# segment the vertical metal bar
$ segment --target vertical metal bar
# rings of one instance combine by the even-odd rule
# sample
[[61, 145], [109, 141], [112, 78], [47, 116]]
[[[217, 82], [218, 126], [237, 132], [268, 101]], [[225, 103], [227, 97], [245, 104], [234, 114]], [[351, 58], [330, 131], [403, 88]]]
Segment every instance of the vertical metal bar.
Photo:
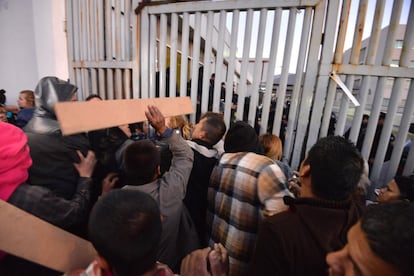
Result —
[[132, 0], [131, 2], [132, 8], [130, 13], [131, 19], [131, 52], [132, 50], [131, 58], [133, 62], [132, 75], [132, 88], [133, 98], [140, 98], [140, 63], [141, 59], [140, 55], [141, 49], [140, 39], [141, 35], [141, 30], [136, 26], [140, 26], [141, 15], [136, 15], [135, 16], [134, 8], [138, 5], [138, 0]]
[[289, 19], [288, 24], [287, 35], [285, 44], [285, 48], [283, 57], [282, 72], [279, 85], [277, 91], [277, 101], [276, 108], [274, 116], [274, 122], [273, 126], [272, 133], [279, 135], [280, 131], [282, 115], [283, 115], [283, 110], [285, 102], [285, 97], [288, 79], [289, 72], [289, 68], [291, 60], [293, 44], [294, 34], [295, 34], [296, 18], [297, 8], [291, 8], [289, 12]]
[[302, 152], [302, 147], [305, 146], [305, 139], [307, 132], [308, 123], [310, 111], [312, 105], [312, 101], [318, 66], [318, 61], [312, 57], [318, 56], [319, 49], [321, 40], [326, 1], [321, 1], [315, 6], [314, 19], [312, 26], [310, 45], [308, 55], [306, 74], [303, 87], [302, 97], [299, 115], [296, 139], [295, 140], [295, 148], [293, 152], [292, 160], [291, 164], [293, 169], [299, 166]]
[[140, 37], [138, 37], [139, 46], [140, 50], [139, 57], [139, 61], [140, 70], [139, 74], [141, 77], [141, 86], [140, 93], [141, 98], [149, 98], [149, 88], [155, 84], [151, 84], [151, 80], [149, 76], [150, 72], [150, 62], [151, 58], [155, 59], [155, 57], [151, 57], [152, 52], [156, 49], [151, 49], [150, 40], [151, 42], [150, 35], [153, 32], [157, 32], [150, 25], [150, 21], [148, 13], [148, 9], [144, 7], [141, 11], [140, 16], [139, 29], [140, 27]]
[[312, 7], [305, 8], [306, 9], [302, 27], [301, 40], [297, 64], [296, 69], [296, 78], [292, 93], [291, 99], [291, 103], [289, 111], [288, 121], [287, 128], [285, 136], [284, 153], [285, 158], [290, 159], [291, 153], [293, 149], [295, 136], [294, 132], [296, 128], [299, 106], [299, 97], [301, 92], [303, 88], [302, 83], [304, 73], [304, 69], [306, 60], [306, 55], [308, 47], [310, 34], [310, 29], [313, 11]]
[[257, 42], [255, 58], [253, 80], [251, 91], [250, 103], [248, 117], [249, 123], [253, 126], [255, 125], [256, 119], [255, 121], [258, 103], [259, 93], [259, 86], [262, 80], [261, 78], [262, 74], [263, 56], [264, 35], [265, 35], [267, 16], [267, 9], [261, 9], [260, 14]]
[[[105, 43], [105, 39], [104, 16], [105, 18], [104, 11], [104, 6], [102, 1], [96, 1], [95, 10], [97, 23], [96, 29], [97, 29], [96, 33], [97, 47], [97, 61], [101, 64], [105, 59], [105, 49], [104, 47]], [[102, 68], [98, 68], [98, 94], [104, 99], [106, 99], [105, 74], [105, 70]]]
[[177, 52], [178, 30], [178, 16], [175, 12], [171, 16], [171, 26], [170, 43], [171, 47], [170, 52], [170, 60], [169, 81], [169, 97], [176, 97], [177, 77]]
[[[200, 45], [200, 30], [201, 14], [200, 12], [196, 12], [195, 17], [195, 24], [193, 38], [193, 47], [192, 58], [193, 56], [192, 64], [191, 69], [192, 67], [191, 80], [191, 98], [194, 110], [196, 110], [197, 102], [198, 79], [199, 77], [198, 72], [199, 74], [199, 67]], [[195, 113], [194, 113], [190, 115], [190, 120], [195, 123]]]
[[[113, 39], [112, 34], [113, 26], [112, 13], [113, 15], [112, 4], [112, 0], [106, 0], [105, 5], [106, 3], [105, 10], [105, 28], [106, 34], [105, 38], [106, 44], [106, 60], [108, 61], [112, 61], [115, 57], [113, 54]], [[107, 85], [107, 99], [114, 99], [114, 94], [113, 75], [113, 71], [110, 67], [106, 69]]]
[[243, 116], [245, 100], [246, 93], [247, 87], [247, 77], [249, 60], [249, 56], [251, 39], [252, 27], [253, 12], [252, 8], [247, 10], [247, 15], [244, 35], [243, 50], [242, 62], [241, 66], [240, 79], [237, 108], [237, 112], [236, 114], [237, 120], [243, 120]]
[[272, 28], [272, 37], [269, 57], [269, 61], [266, 74], [266, 80], [265, 93], [263, 97], [263, 106], [261, 119], [260, 130], [260, 135], [267, 132], [268, 121], [270, 109], [271, 99], [273, 91], [274, 73], [276, 62], [277, 55], [278, 51], [278, 46], [280, 35], [281, 18], [282, 14], [282, 8], [277, 8], [274, 12], [274, 18]]
[[[361, 47], [362, 38], [365, 22], [367, 6], [368, 6], [368, 0], [360, 0], [358, 11], [357, 21], [355, 27], [351, 55], [349, 63], [351, 64], [358, 65]], [[341, 135], [343, 134], [347, 118], [349, 103], [348, 97], [342, 97], [341, 105], [338, 118], [335, 129], [335, 135]], [[348, 75], [346, 79], [346, 85], [351, 92], [353, 89], [354, 81], [355, 77], [354, 75]]]
[[237, 45], [237, 41], [239, 24], [239, 20], [240, 10], [233, 10], [232, 23], [230, 43], [230, 55], [228, 59], [228, 72], [226, 82], [226, 93], [224, 118], [227, 126], [230, 126], [230, 122], [234, 118], [230, 118], [231, 114], [231, 110], [233, 107], [233, 102], [232, 102], [234, 90], [233, 83], [234, 83], [235, 65], [236, 60], [235, 60]]
[[210, 96], [210, 83], [211, 67], [212, 41], [212, 30], [214, 29], [213, 22], [214, 24], [213, 15], [214, 15], [212, 11], [207, 12], [207, 21], [206, 32], [204, 52], [204, 56], [203, 77], [202, 87], [201, 108], [201, 113], [205, 113], [208, 109], [208, 104]]
[[131, 61], [131, 42], [132, 44], [130, 33], [131, 29], [130, 28], [132, 16], [131, 11], [131, 0], [124, 0], [124, 26], [123, 30], [124, 34], [124, 40], [123, 38], [124, 44], [123, 50], [124, 52], [124, 60]]
[[[394, 83], [388, 108], [387, 114], [382, 131], [380, 140], [378, 145], [378, 149], [375, 158], [373, 169], [371, 175], [371, 179], [375, 182], [379, 178], [389, 142], [389, 138], [392, 131], [395, 115], [397, 111], [400, 100], [400, 96], [402, 92], [406, 79], [401, 78], [397, 78]], [[399, 66], [408, 68], [410, 61], [410, 55], [412, 50], [414, 37], [413, 30], [414, 32], [414, 19], [409, 17], [409, 23], [406, 28], [404, 43], [400, 59]], [[403, 140], [406, 136], [406, 132], [403, 138], [400, 137], [398, 141], [394, 141], [397, 151], [393, 153], [395, 154], [399, 151], [398, 161], [401, 156]], [[394, 158], [394, 172], [390, 171], [386, 174], [389, 178], [385, 178], [385, 183], [393, 178], [394, 175], [390, 175], [391, 173], [395, 174], [397, 166], [398, 166], [396, 158]], [[411, 107], [407, 106], [407, 113], [410, 114], [412, 113]], [[408, 117], [405, 128], [408, 130], [409, 125], [409, 118]], [[404, 132], [403, 128], [400, 125], [399, 134]], [[414, 13], [411, 9], [411, 16], [414, 16]], [[399, 145], [400, 149], [397, 149]]]
[[159, 54], [159, 63], [158, 61], [159, 67], [159, 97], [165, 97], [166, 95], [166, 68], [167, 48], [166, 44], [167, 36], [167, 18], [166, 14], [161, 14], [160, 25], [160, 33]]
[[307, 150], [317, 141], [320, 128], [320, 125], [322, 118], [323, 109], [325, 105], [326, 91], [326, 87], [328, 87], [329, 79], [329, 74], [331, 70], [327, 70], [330, 66], [333, 60], [333, 53], [337, 19], [338, 15], [339, 1], [328, 1], [328, 9], [325, 26], [324, 36], [325, 38], [322, 47], [322, 53], [320, 61], [320, 71], [315, 91], [314, 101], [310, 123], [309, 132], [307, 143]]
[[344, 50], [344, 46], [345, 42], [347, 29], [348, 27], [349, 17], [351, 4], [351, 0], [345, 0], [342, 2], [341, 15], [339, 25], [337, 40], [336, 44], [336, 48], [334, 56], [334, 63], [338, 64], [342, 63], [342, 59]]
[[[150, 15], [149, 27], [150, 28], [145, 31], [149, 32], [149, 50], [148, 48], [149, 54], [149, 63], [148, 67], [149, 81], [148, 97], [153, 98], [151, 97], [155, 97], [156, 85], [156, 74], [157, 52], [157, 17], [154, 15]], [[148, 53], [142, 53], [146, 55]]]
[[131, 97], [131, 72], [132, 70], [128, 68], [123, 71], [123, 80], [124, 94], [124, 98], [126, 99], [130, 99]]
[[74, 14], [74, 10], [73, 8], [74, 2], [70, 1], [71, 0], [66, 0], [66, 30], [68, 38], [67, 37], [68, 57], [69, 78], [72, 83], [76, 84], [75, 73], [75, 71], [73, 67], [73, 62], [75, 59], [75, 36], [74, 19], [73, 21]]
[[[386, 84], [387, 77], [380, 77], [377, 86], [375, 93], [369, 120], [363, 144], [361, 152], [362, 156], [368, 160], [370, 153], [377, 125], [378, 120], [382, 105], [384, 88]], [[394, 45], [394, 41], [397, 28], [399, 24], [391, 24], [388, 31], [386, 41], [382, 63], [382, 65], [389, 66], [391, 62], [391, 58]], [[393, 7], [390, 22], [399, 22], [399, 18], [401, 13], [402, 5], [401, 1], [395, 1]]]
[[120, 31], [121, 29], [121, 11], [120, 2], [118, 1], [114, 1], [114, 10], [113, 12], [115, 16], [114, 28], [111, 29], [112, 35], [113, 39], [114, 37], [115, 59], [118, 61], [122, 60], [121, 59], [121, 35], [122, 31]]
[[227, 32], [226, 23], [226, 11], [222, 10], [220, 12], [219, 29], [217, 51], [217, 59], [215, 73], [216, 73], [215, 77], [213, 101], [213, 111], [218, 112], [219, 110], [221, 90], [221, 84], [225, 78], [225, 73], [223, 69], [223, 63], [224, 65], [223, 59], [224, 43], [225, 33]]
[[182, 16], [182, 23], [181, 34], [182, 38], [181, 47], [181, 62], [180, 83], [180, 97], [187, 96], [188, 68], [188, 62], [189, 40], [189, 14], [185, 12]]
[[[377, 54], [378, 47], [381, 30], [381, 24], [383, 16], [385, 5], [385, 0], [378, 0], [376, 6], [374, 20], [369, 41], [366, 64], [371, 65], [375, 65], [375, 58]], [[350, 140], [356, 143], [359, 133], [362, 119], [366, 104], [369, 91], [369, 85], [371, 84], [372, 78], [371, 76], [363, 76], [362, 83], [360, 91], [359, 100], [360, 106], [356, 110], [351, 129], [349, 137]]]

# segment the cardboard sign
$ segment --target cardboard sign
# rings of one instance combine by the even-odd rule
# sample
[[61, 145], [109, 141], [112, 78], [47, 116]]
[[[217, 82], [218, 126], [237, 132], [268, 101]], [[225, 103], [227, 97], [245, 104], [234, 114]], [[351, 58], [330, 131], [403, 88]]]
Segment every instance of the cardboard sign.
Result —
[[158, 107], [165, 117], [194, 113], [193, 108], [189, 97], [178, 97], [176, 98], [161, 98], [143, 99], [121, 100], [116, 100], [73, 102], [60, 102], [56, 103], [55, 108], [56, 113], [63, 135], [67, 135], [79, 133], [138, 122], [146, 120], [145, 112], [148, 105], [153, 105]]
[[0, 225], [0, 250], [61, 272], [67, 272], [82, 268], [86, 268], [90, 262], [92, 262], [97, 254], [91, 243], [44, 221], [0, 199], [0, 221], [3, 221]]

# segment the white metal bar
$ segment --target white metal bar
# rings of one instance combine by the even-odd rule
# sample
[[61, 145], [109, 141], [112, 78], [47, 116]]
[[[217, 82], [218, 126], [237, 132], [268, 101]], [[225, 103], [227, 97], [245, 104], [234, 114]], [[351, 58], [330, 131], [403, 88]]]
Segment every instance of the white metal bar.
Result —
[[312, 105], [313, 92], [318, 68], [318, 61], [312, 57], [318, 56], [318, 55], [322, 34], [323, 22], [326, 2], [321, 0], [314, 10], [314, 21], [312, 25], [311, 37], [308, 56], [306, 74], [303, 87], [302, 97], [297, 127], [297, 133], [295, 139], [295, 147], [293, 152], [291, 164], [292, 168], [296, 168], [299, 166], [302, 156], [302, 147], [306, 136], [309, 119], [310, 110]]
[[180, 83], [180, 96], [183, 97], [183, 96], [187, 96], [188, 68], [188, 62], [189, 40], [189, 14], [185, 12], [182, 16], [182, 26], [181, 30], [182, 34], [181, 51], [181, 62]]
[[[385, 5], [385, 0], [378, 0], [376, 6], [375, 14], [374, 19], [374, 23], [372, 27], [367, 53], [367, 58], [366, 63], [369, 65], [375, 65], [375, 58], [377, 54], [378, 47], [381, 29], [381, 24], [383, 16]], [[368, 96], [369, 88], [372, 78], [368, 76], [362, 78], [362, 83], [359, 95], [359, 101], [361, 106], [357, 108], [354, 117], [353, 122], [350, 133], [349, 138], [352, 141], [356, 144], [360, 129], [360, 127], [366, 104]]]
[[[320, 136], [320, 126], [322, 118], [322, 115], [325, 104], [326, 94], [329, 81], [329, 76], [323, 72], [320, 71], [315, 91], [314, 102], [311, 117], [308, 137], [307, 144], [307, 148], [309, 148], [314, 144]], [[324, 38], [321, 57], [320, 64], [331, 64], [333, 59], [333, 55], [334, 43], [336, 28], [338, 13], [339, 5], [339, 1], [329, 1], [324, 33]]]
[[123, 97], [122, 77], [122, 73], [121, 69], [117, 68], [116, 70], [115, 68], [115, 99], [122, 99]]
[[95, 12], [97, 15], [97, 44], [97, 60], [100, 61], [104, 61], [105, 59], [105, 37], [104, 18], [105, 18], [103, 2], [101, 1], [96, 1]]
[[113, 60], [112, 49], [112, 9], [111, 0], [105, 0], [105, 29], [106, 55], [106, 59], [107, 61], [111, 61]]
[[225, 111], [224, 115], [225, 121], [227, 126], [230, 126], [230, 122], [235, 118], [230, 118], [232, 114], [231, 113], [231, 109], [235, 107], [233, 107], [233, 98], [234, 88], [233, 86], [234, 82], [235, 64], [236, 60], [235, 60], [237, 45], [237, 41], [239, 25], [239, 20], [240, 10], [233, 10], [232, 23], [230, 43], [230, 55], [228, 58], [228, 71], [226, 83], [226, 88]]
[[114, 3], [115, 11], [114, 9], [115, 19], [115, 29], [112, 30], [113, 34], [112, 34], [115, 40], [115, 57], [117, 61], [121, 61], [122, 60], [121, 51], [122, 45], [122, 40], [121, 33], [123, 33], [123, 32], [119, 30], [122, 30], [121, 25], [121, 5], [120, 1], [115, 1]]
[[338, 64], [333, 64], [332, 67], [333, 71], [340, 75], [356, 75], [382, 77], [397, 77], [410, 78], [414, 78], [414, 69], [410, 68], [392, 67], [385, 65], [382, 66], [378, 65], [370, 65], [364, 64], [366, 65]]
[[342, 63], [342, 59], [343, 55], [346, 36], [347, 29], [348, 27], [349, 17], [351, 4], [351, 0], [344, 0], [342, 3], [340, 22], [339, 24], [337, 40], [336, 44], [336, 48], [334, 56], [334, 62], [337, 63]]
[[126, 99], [130, 99], [131, 97], [131, 70], [127, 69], [125, 70], [123, 70], [123, 79], [124, 97]]
[[217, 59], [215, 73], [216, 73], [215, 78], [213, 101], [213, 111], [217, 112], [219, 111], [219, 107], [221, 95], [221, 84], [225, 78], [225, 73], [223, 69], [224, 59], [223, 55], [224, 47], [224, 41], [226, 31], [227, 33], [226, 22], [226, 11], [222, 10], [220, 13], [219, 28], [218, 30], [219, 32], [217, 50]]
[[110, 100], [114, 99], [114, 78], [113, 73], [114, 75], [114, 69], [109, 68], [106, 70], [107, 82], [107, 99]]
[[157, 55], [157, 17], [154, 15], [150, 15], [149, 28], [145, 30], [146, 36], [149, 37], [149, 46], [147, 49], [148, 52], [141, 52], [148, 57], [147, 53], [149, 52], [149, 58], [147, 67], [148, 73], [147, 79], [142, 80], [145, 81], [149, 80], [149, 87], [147, 87], [146, 95], [151, 98], [155, 97], [156, 93], [156, 77]]
[[95, 13], [95, 9], [96, 1], [94, 0], [89, 0], [88, 3], [88, 12], [87, 17], [88, 15], [89, 38], [88, 36], [89, 42], [89, 51], [90, 53], [89, 60], [97, 60], [97, 51], [98, 53], [97, 44], [97, 30], [96, 30], [98, 25], [97, 22], [97, 13]]
[[280, 82], [277, 91], [277, 101], [276, 108], [274, 116], [273, 133], [278, 134], [280, 133], [282, 114], [283, 116], [283, 110], [285, 103], [285, 97], [288, 79], [289, 73], [289, 68], [291, 60], [293, 44], [294, 34], [295, 34], [296, 18], [297, 8], [292, 8], [289, 12], [289, 16], [287, 34], [285, 45], [285, 48], [283, 56], [282, 71], [280, 78]]
[[[354, 65], [359, 63], [360, 50], [361, 50], [362, 37], [365, 24], [366, 13], [368, 4], [368, 0], [360, 0], [358, 10], [358, 14], [354, 32], [353, 40], [350, 59], [349, 63]], [[349, 105], [348, 97], [342, 97], [341, 105], [335, 129], [335, 135], [341, 135], [343, 134], [347, 118], [348, 111]], [[346, 79], [346, 88], [347, 86], [351, 92], [353, 89], [355, 77], [354, 75], [349, 75]]]
[[[197, 12], [195, 15], [195, 24], [193, 36], [193, 46], [192, 57], [193, 57], [191, 69], [192, 70], [191, 77], [191, 98], [194, 110], [196, 110], [197, 106], [198, 78], [199, 80], [199, 67], [200, 47], [200, 43], [201, 39], [200, 35], [200, 31], [201, 13]], [[195, 117], [196, 113], [190, 115], [190, 120], [194, 123], [196, 118]]]
[[266, 81], [265, 92], [263, 100], [263, 110], [261, 120], [260, 130], [260, 134], [266, 133], [267, 129], [269, 114], [270, 110], [271, 98], [273, 90], [274, 72], [276, 64], [276, 60], [278, 51], [278, 47], [280, 35], [281, 20], [282, 14], [282, 8], [277, 8], [274, 13], [274, 17], [272, 35], [271, 45], [270, 49], [269, 62], [266, 74]]
[[127, 61], [121, 62], [123, 61], [74, 61], [72, 65], [76, 68], [114, 68], [112, 69], [120, 68], [124, 68], [124, 69], [133, 67], [133, 62]]
[[238, 94], [237, 112], [236, 114], [237, 120], [243, 120], [244, 106], [247, 87], [247, 77], [248, 63], [250, 48], [252, 28], [253, 10], [249, 9], [247, 12], [246, 22], [244, 35], [243, 50], [241, 69], [240, 76], [240, 82]]
[[[382, 164], [383, 164], [389, 142], [389, 137], [392, 131], [395, 115], [397, 111], [400, 100], [400, 96], [402, 92], [406, 79], [401, 78], [397, 78], [394, 83], [394, 85], [391, 94], [391, 98], [388, 107], [387, 114], [382, 131], [380, 140], [378, 145], [378, 149], [376, 154], [372, 172], [371, 173], [371, 179], [375, 182], [379, 178], [381, 171]], [[400, 59], [399, 66], [407, 68], [409, 66], [410, 60], [411, 51], [413, 46], [414, 35], [412, 33], [414, 30], [414, 18], [409, 18], [411, 25], [407, 25], [405, 38], [407, 38], [407, 41], [404, 40], [404, 43]], [[389, 173], [386, 174], [391, 178], [385, 179], [385, 183], [393, 178]], [[398, 142], [402, 145], [401, 137]], [[411, 15], [414, 16], [414, 12], [411, 12]], [[408, 115], [413, 112], [408, 111]], [[408, 122], [406, 127], [408, 130]], [[408, 118], [411, 119], [411, 116]], [[409, 109], [410, 107], [406, 108]]]
[[124, 26], [123, 30], [124, 36], [123, 42], [124, 40], [124, 45], [123, 49], [124, 53], [124, 60], [130, 61], [131, 59], [131, 50], [130, 52], [131, 47], [130, 47], [132, 42], [130, 34], [131, 30], [130, 28], [132, 16], [131, 9], [131, 0], [124, 0]]
[[101, 68], [99, 68], [98, 71], [98, 75], [99, 85], [98, 94], [104, 99], [106, 99], [106, 95], [105, 90], [106, 92], [105, 77], [105, 70]]
[[[388, 77], [384, 77], [380, 77], [377, 86], [375, 93], [369, 120], [363, 144], [361, 152], [362, 156], [368, 160], [370, 153], [379, 115], [382, 105], [384, 88]], [[385, 39], [386, 43], [383, 56], [382, 65], [389, 66], [391, 62], [391, 56], [393, 49], [395, 36], [396, 34], [397, 24], [391, 24], [389, 27], [386, 40]], [[401, 1], [395, 1], [394, 3], [390, 22], [399, 22], [399, 18], [401, 13], [402, 5]]]
[[91, 73], [91, 93], [94, 94], [98, 94], [98, 83], [97, 74], [97, 70], [96, 68], [92, 68], [90, 69]]
[[73, 68], [72, 61], [75, 60], [75, 50], [76, 46], [74, 45], [76, 40], [75, 37], [74, 21], [73, 19], [74, 15], [74, 13], [73, 4], [74, 6], [76, 1], [74, 1], [66, 0], [66, 29], [68, 38], [67, 40], [68, 54], [68, 58], [69, 78], [72, 83], [76, 84], [75, 73], [74, 66]]
[[158, 61], [159, 67], [158, 73], [159, 75], [159, 97], [165, 97], [166, 95], [166, 69], [167, 47], [166, 43], [167, 39], [167, 15], [165, 14], [161, 14], [160, 17], [160, 33], [159, 54], [159, 63]]
[[249, 1], [231, 0], [233, 1], [198, 1], [197, 6], [190, 2], [175, 2], [171, 4], [167, 4], [148, 7], [150, 13], [158, 14], [176, 12], [199, 12], [210, 11], [229, 10], [229, 7], [236, 7], [240, 10], [246, 10], [252, 8], [260, 9], [265, 8], [265, 9], [279, 7], [283, 8], [315, 6], [321, 1], [317, 0], [271, 0]]
[[294, 132], [296, 129], [298, 116], [299, 102], [299, 97], [301, 92], [303, 88], [302, 83], [306, 59], [306, 55], [309, 43], [311, 21], [312, 19], [313, 9], [310, 7], [306, 8], [303, 22], [302, 29], [298, 59], [296, 69], [296, 77], [295, 82], [292, 93], [287, 128], [285, 136], [284, 153], [285, 158], [289, 158], [292, 152], [295, 138], [295, 134]]
[[178, 31], [178, 16], [175, 12], [171, 16], [171, 26], [170, 43], [171, 47], [170, 52], [170, 60], [169, 81], [169, 97], [176, 97], [176, 92], [177, 76], [176, 71], [177, 73], [177, 53]]
[[[140, 57], [141, 45], [140, 40], [141, 34], [141, 30], [138, 26], [142, 15], [135, 15], [134, 9], [138, 4], [138, 0], [132, 0], [131, 3], [132, 6], [130, 14], [131, 18], [132, 18], [131, 23], [132, 28], [131, 29], [132, 53], [131, 57], [133, 62], [132, 75], [132, 88], [133, 98], [140, 98], [140, 77], [141, 55]], [[148, 16], [147, 19], [148, 21]]]
[[257, 40], [255, 57], [254, 68], [253, 80], [251, 88], [250, 101], [249, 111], [248, 116], [248, 120], [253, 127], [255, 124], [256, 113], [258, 104], [259, 92], [259, 86], [262, 80], [263, 53], [264, 39], [265, 32], [266, 28], [267, 14], [267, 10], [263, 8], [260, 12], [259, 26]]
[[[208, 109], [208, 107], [210, 96], [210, 83], [211, 69], [212, 47], [212, 38], [213, 24], [214, 22], [213, 17], [214, 15], [212, 11], [207, 12], [207, 21], [205, 41], [204, 54], [204, 60], [202, 85], [201, 108], [201, 113], [205, 113]], [[197, 92], [200, 93], [200, 91]]]

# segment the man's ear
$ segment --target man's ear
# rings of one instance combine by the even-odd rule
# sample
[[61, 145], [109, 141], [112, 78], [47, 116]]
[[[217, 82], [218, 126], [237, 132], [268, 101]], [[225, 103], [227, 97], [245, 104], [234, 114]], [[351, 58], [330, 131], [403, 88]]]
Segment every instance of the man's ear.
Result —
[[99, 268], [100, 268], [105, 271], [110, 271], [110, 267], [107, 261], [102, 256], [98, 255], [95, 258], [95, 259], [98, 264]]
[[157, 176], [161, 175], [161, 171], [160, 166], [159, 164], [157, 167]]
[[309, 177], [311, 172], [311, 169], [309, 164], [305, 165], [303, 165], [300, 171], [300, 177]]

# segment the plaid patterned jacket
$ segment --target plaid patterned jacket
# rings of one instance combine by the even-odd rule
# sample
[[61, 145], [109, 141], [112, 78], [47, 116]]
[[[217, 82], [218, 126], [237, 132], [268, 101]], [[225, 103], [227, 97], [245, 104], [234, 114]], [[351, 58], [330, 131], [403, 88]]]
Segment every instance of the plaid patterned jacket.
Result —
[[230, 259], [230, 275], [242, 275], [247, 272], [249, 262], [254, 250], [259, 225], [264, 216], [280, 212], [287, 209], [283, 202], [283, 196], [291, 195], [286, 186], [286, 179], [283, 172], [274, 161], [264, 156], [253, 153], [241, 152], [237, 153], [227, 153], [223, 155], [212, 172], [208, 194], [208, 202], [207, 223], [210, 236], [209, 242], [211, 247], [214, 243], [222, 243], [228, 251]]

